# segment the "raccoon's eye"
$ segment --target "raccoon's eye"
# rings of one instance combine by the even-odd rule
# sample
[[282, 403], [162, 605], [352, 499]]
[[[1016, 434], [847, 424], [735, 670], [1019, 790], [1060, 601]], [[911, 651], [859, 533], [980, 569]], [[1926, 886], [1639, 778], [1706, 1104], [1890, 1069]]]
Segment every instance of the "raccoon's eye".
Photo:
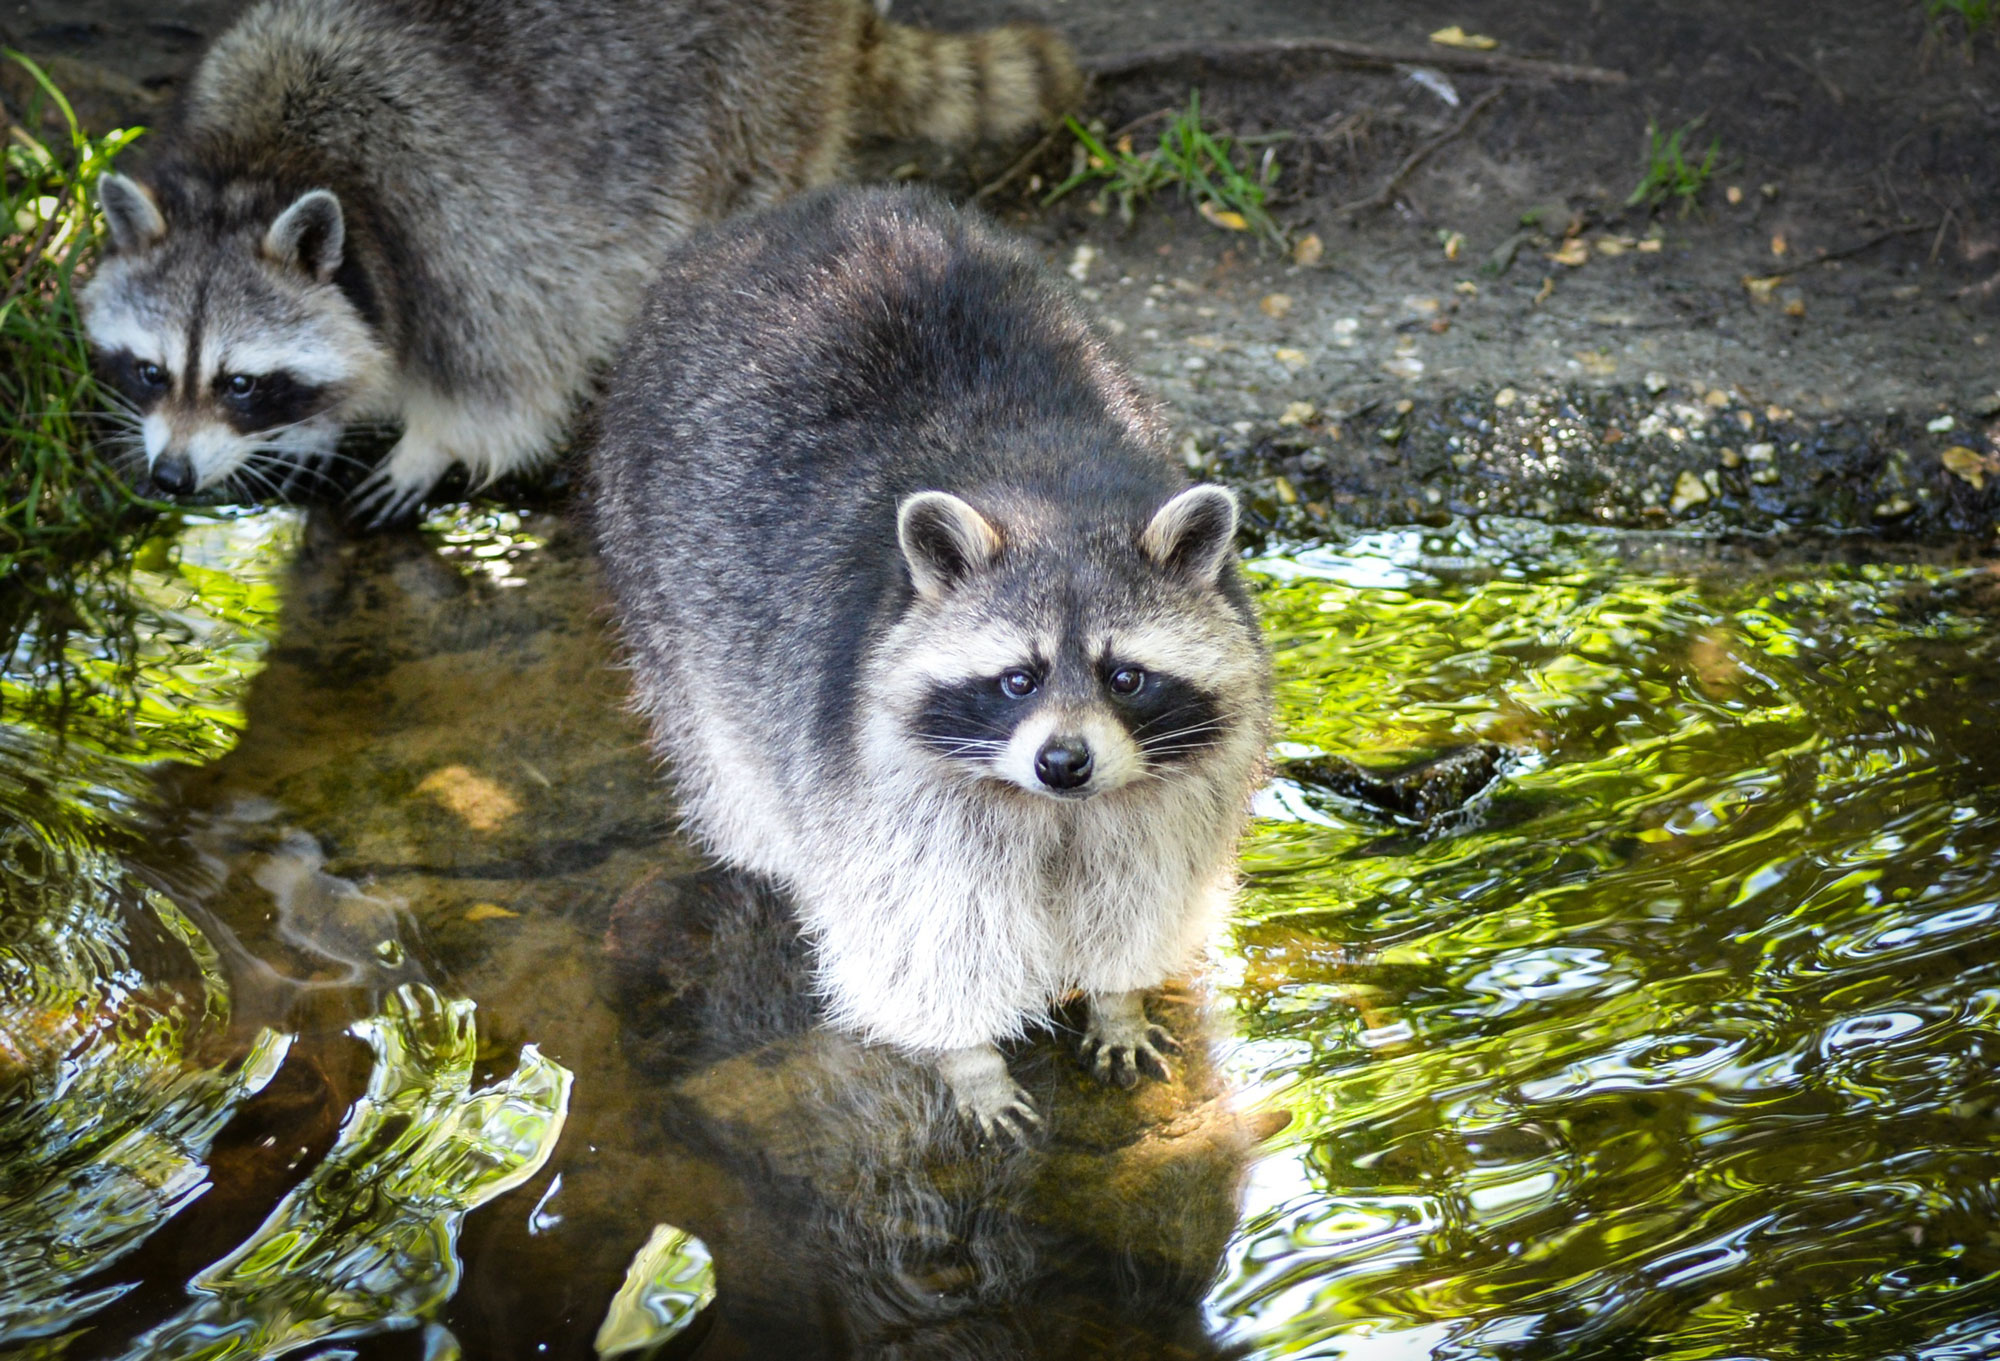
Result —
[[166, 374], [159, 364], [149, 361], [140, 361], [135, 364], [134, 371], [140, 382], [147, 386], [156, 388], [166, 386], [167, 380]]
[[1034, 693], [1038, 685], [1036, 677], [1029, 671], [1018, 669], [1003, 673], [1000, 679], [1000, 688], [1005, 695], [1012, 698], [1023, 698]]
[[253, 375], [239, 373], [229, 376], [225, 381], [226, 390], [230, 396], [238, 398], [248, 397], [256, 388], [257, 380]]
[[1112, 673], [1108, 681], [1109, 687], [1114, 694], [1127, 697], [1134, 695], [1144, 686], [1146, 675], [1140, 668], [1132, 666], [1122, 666]]

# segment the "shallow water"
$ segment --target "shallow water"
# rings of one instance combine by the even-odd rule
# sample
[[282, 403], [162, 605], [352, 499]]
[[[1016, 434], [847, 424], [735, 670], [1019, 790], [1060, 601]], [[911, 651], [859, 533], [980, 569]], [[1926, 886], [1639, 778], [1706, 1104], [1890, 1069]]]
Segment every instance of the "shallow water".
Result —
[[[560, 517], [486, 507], [437, 515], [418, 533], [353, 540], [320, 516], [285, 510], [172, 525], [79, 589], [71, 633], [18, 648], [0, 686], [0, 1357], [1454, 1357], [1955, 1358], [2000, 1354], [2000, 577], [1976, 566], [1862, 563], [1829, 549], [1765, 559], [1684, 542], [1553, 532], [1526, 525], [1368, 534], [1253, 562], [1279, 660], [1283, 773], [1261, 797], [1244, 898], [1207, 971], [1157, 1004], [1191, 1050], [1178, 1080], [1127, 1094], [1096, 1090], [1051, 1037], [1015, 1061], [1053, 1127], [1040, 1149], [1004, 1159], [970, 1151], [922, 1072], [813, 1028], [804, 957], [779, 902], [701, 864], [679, 841], [611, 660], [592, 566]], [[1384, 768], [1485, 743], [1500, 757], [1493, 784], [1424, 823], [1354, 802], [1303, 777], [1322, 755]]]

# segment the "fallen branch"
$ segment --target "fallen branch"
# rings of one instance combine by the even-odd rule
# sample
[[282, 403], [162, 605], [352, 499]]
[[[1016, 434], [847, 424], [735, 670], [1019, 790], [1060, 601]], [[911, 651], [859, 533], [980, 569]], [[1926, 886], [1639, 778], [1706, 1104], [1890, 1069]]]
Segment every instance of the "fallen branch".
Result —
[[1341, 206], [1335, 210], [1334, 216], [1352, 216], [1368, 210], [1387, 206], [1402, 182], [1433, 152], [1464, 132], [1478, 115], [1503, 92], [1503, 88], [1494, 88], [1483, 94], [1470, 105], [1457, 123], [1415, 149], [1373, 194]]
[[1605, 85], [1625, 84], [1629, 75], [1611, 69], [1435, 47], [1421, 50], [1390, 49], [1326, 38], [1290, 38], [1283, 39], [1172, 43], [1120, 53], [1108, 53], [1080, 60], [1084, 72], [1101, 79], [1119, 78], [1155, 68], [1197, 62], [1208, 64], [1258, 62], [1294, 57], [1317, 58], [1360, 69], [1387, 70], [1415, 66], [1533, 80], [1578, 82]]

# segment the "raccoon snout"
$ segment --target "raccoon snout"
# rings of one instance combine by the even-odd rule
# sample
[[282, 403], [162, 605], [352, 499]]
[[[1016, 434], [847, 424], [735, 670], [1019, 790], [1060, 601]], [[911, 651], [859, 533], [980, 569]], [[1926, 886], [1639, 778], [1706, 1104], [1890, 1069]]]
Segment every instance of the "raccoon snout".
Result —
[[1045, 786], [1058, 791], [1074, 791], [1086, 785], [1091, 779], [1094, 763], [1092, 753], [1087, 744], [1076, 738], [1056, 737], [1045, 743], [1037, 754], [1035, 765], [1036, 775]]
[[196, 476], [190, 459], [184, 454], [170, 452], [161, 455], [154, 463], [150, 471], [150, 479], [156, 487], [169, 495], [181, 495], [191, 493], [196, 488]]

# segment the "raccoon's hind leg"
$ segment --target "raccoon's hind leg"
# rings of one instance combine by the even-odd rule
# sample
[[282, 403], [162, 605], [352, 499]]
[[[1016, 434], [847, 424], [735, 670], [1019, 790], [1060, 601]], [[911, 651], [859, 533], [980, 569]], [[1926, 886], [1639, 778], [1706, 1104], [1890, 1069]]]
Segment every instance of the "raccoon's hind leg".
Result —
[[1041, 1128], [1042, 1120], [1025, 1091], [1014, 1083], [1003, 1056], [992, 1045], [978, 1045], [944, 1052], [935, 1059], [936, 1068], [947, 1083], [959, 1113], [976, 1127], [983, 1138], [1018, 1146], [1026, 1145]]
[[1136, 1085], [1140, 1072], [1166, 1082], [1173, 1076], [1164, 1055], [1182, 1053], [1182, 1046], [1161, 1026], [1147, 1020], [1142, 992], [1086, 993], [1087, 1025], [1079, 1052], [1084, 1065], [1101, 1081], [1128, 1089]]

